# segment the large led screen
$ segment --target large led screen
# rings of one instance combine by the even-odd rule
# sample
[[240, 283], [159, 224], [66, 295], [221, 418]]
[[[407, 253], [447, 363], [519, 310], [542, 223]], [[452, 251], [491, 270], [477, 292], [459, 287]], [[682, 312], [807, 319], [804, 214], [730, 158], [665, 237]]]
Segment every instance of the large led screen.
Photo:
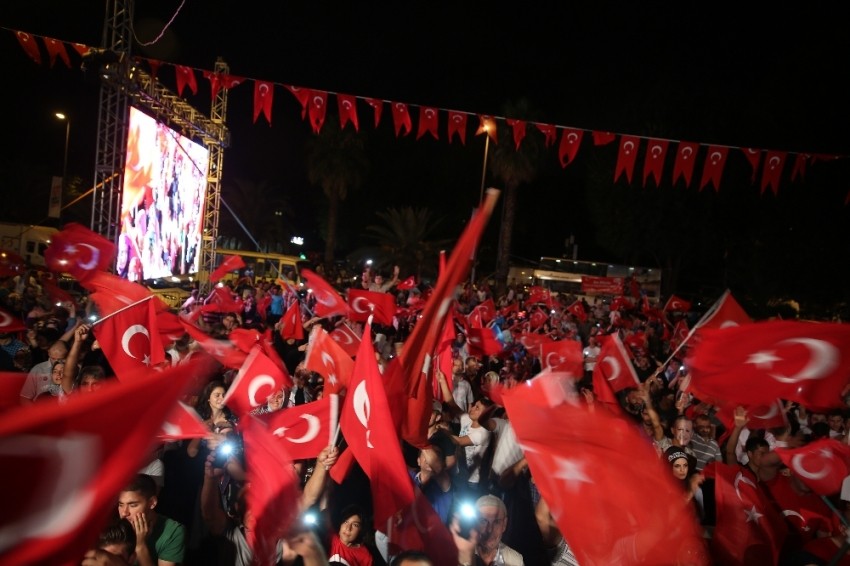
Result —
[[209, 152], [205, 147], [192, 141], [135, 108], [131, 107], [124, 175], [120, 233], [116, 271], [121, 277], [136, 281], [197, 273], [199, 266], [202, 239], [204, 203], [206, 194]]

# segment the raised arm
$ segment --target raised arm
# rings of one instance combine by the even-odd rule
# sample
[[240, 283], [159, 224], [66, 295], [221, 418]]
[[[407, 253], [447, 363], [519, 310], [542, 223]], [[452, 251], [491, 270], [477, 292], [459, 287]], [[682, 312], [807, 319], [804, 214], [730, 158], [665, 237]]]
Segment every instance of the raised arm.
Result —
[[74, 341], [67, 355], [62, 378], [62, 386], [64, 393], [69, 394], [73, 391], [74, 381], [78, 371], [78, 364], [80, 359], [83, 342], [87, 339], [90, 329], [87, 325], [81, 324], [74, 330]]

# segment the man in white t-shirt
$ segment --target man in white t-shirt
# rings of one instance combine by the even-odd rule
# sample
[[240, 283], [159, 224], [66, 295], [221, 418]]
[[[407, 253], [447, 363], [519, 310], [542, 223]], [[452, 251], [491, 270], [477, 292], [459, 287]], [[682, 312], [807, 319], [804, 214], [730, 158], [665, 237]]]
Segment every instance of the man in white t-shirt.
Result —
[[460, 431], [458, 435], [451, 434], [450, 438], [454, 444], [463, 448], [464, 452], [467, 475], [466, 490], [471, 495], [480, 495], [483, 491], [480, 485], [482, 477], [486, 479], [489, 473], [489, 466], [484, 460], [493, 435], [484, 425], [488, 419], [488, 415], [493, 406], [493, 401], [483, 397], [473, 403], [468, 412], [460, 415]]

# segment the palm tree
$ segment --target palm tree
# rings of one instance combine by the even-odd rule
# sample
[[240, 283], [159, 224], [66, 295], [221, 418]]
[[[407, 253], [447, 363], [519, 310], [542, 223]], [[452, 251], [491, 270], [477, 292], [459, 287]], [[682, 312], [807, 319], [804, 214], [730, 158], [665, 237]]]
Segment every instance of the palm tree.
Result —
[[329, 115], [324, 124], [320, 134], [315, 136], [308, 141], [307, 157], [308, 179], [310, 183], [320, 186], [328, 200], [327, 232], [324, 258], [325, 268], [330, 270], [333, 265], [340, 205], [345, 199], [349, 191], [359, 189], [369, 169], [364, 140], [349, 129], [341, 130], [338, 121]]
[[391, 207], [375, 214], [386, 224], [380, 225], [370, 225], [366, 227], [369, 237], [375, 241], [384, 255], [390, 258], [400, 266], [402, 273], [416, 273], [421, 279], [424, 266], [436, 266], [439, 251], [451, 242], [447, 239], [432, 239], [442, 223], [443, 217], [435, 218], [433, 211], [423, 207], [404, 207], [400, 209]]
[[[517, 151], [514, 141], [512, 129], [505, 125], [498, 129], [498, 142], [492, 152], [489, 162], [489, 170], [503, 185], [502, 210], [495, 277], [497, 286], [497, 291], [501, 296], [506, 290], [511, 252], [511, 246], [517, 207], [519, 187], [534, 180], [540, 167], [544, 148], [542, 134], [535, 128], [529, 127], [525, 138]], [[530, 122], [534, 119], [527, 99], [521, 99], [515, 104], [508, 103], [505, 107], [505, 116]]]

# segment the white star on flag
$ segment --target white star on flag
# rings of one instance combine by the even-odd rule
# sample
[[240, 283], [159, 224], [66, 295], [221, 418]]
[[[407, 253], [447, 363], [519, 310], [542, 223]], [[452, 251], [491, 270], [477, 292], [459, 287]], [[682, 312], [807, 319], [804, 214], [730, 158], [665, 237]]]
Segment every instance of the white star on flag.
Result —
[[584, 470], [584, 465], [572, 460], [556, 457], [555, 459], [559, 469], [554, 473], [555, 477], [565, 480], [568, 482], [575, 482], [594, 483], [586, 474]]
[[775, 355], [773, 351], [762, 351], [750, 355], [745, 363], [754, 364], [760, 369], [769, 369], [774, 362], [781, 360], [781, 358]]
[[754, 522], [758, 524], [758, 520], [764, 515], [757, 511], [754, 504], [750, 510], [744, 510], [747, 517], [745, 522]]

